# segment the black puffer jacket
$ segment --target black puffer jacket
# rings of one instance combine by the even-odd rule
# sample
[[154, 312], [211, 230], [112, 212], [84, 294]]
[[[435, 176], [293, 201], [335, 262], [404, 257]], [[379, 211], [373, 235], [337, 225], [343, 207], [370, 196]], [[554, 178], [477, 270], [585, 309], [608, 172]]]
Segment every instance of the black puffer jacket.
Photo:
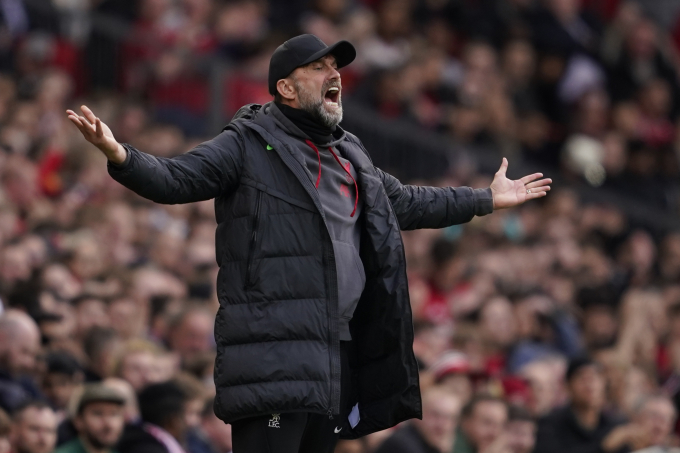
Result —
[[[111, 176], [140, 195], [160, 203], [183, 203], [214, 198], [217, 222], [216, 255], [220, 267], [217, 284], [220, 305], [215, 324], [217, 355], [215, 367], [216, 415], [227, 422], [254, 415], [299, 411], [339, 414], [340, 368], [337, 279], [332, 243], [325, 222], [323, 210], [311, 176], [291, 138], [276, 126], [267, 112], [268, 105], [244, 107], [219, 136], [174, 159], [155, 158], [126, 145], [130, 159], [120, 167], [108, 166]], [[353, 400], [359, 403], [360, 423], [353, 429], [344, 421], [343, 437], [354, 438], [387, 428], [409, 418], [421, 416], [418, 371], [412, 349], [413, 333], [403, 247], [399, 229], [438, 228], [469, 221], [473, 216], [491, 213], [492, 203], [490, 189], [409, 187], [375, 167], [358, 139], [349, 133], [337, 148], [358, 172], [358, 188], [364, 202], [360, 256], [366, 273], [365, 288], [350, 325], [353, 349], [351, 353]]]

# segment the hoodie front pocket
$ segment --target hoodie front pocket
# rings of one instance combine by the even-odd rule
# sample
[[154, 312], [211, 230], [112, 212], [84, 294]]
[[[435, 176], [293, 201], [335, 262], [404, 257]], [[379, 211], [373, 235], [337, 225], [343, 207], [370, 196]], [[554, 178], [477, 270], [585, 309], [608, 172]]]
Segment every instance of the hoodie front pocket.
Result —
[[366, 278], [363, 266], [355, 247], [351, 244], [340, 241], [333, 241], [338, 281], [338, 308], [339, 316], [346, 319], [351, 318], [354, 311], [364, 289]]

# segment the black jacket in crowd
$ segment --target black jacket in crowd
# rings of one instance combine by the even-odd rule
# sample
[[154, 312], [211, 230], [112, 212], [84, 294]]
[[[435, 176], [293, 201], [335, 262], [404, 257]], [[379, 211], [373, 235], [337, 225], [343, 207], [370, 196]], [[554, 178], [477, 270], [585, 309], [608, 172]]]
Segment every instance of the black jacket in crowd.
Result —
[[[264, 414], [303, 411], [338, 416], [340, 397], [340, 352], [338, 322], [338, 283], [333, 248], [319, 196], [294, 139], [277, 127], [267, 112], [269, 105], [243, 107], [222, 133], [185, 154], [171, 159], [157, 158], [125, 145], [129, 158], [120, 166], [109, 165], [110, 176], [140, 195], [161, 204], [187, 203], [215, 198], [216, 219], [216, 258], [220, 268], [216, 287], [220, 304], [215, 323], [217, 354], [214, 377], [217, 390], [214, 413], [226, 422]], [[365, 269], [366, 284], [350, 325], [353, 401], [358, 403], [360, 422], [352, 429], [344, 419], [343, 438], [354, 438], [390, 427], [404, 420], [421, 416], [418, 370], [412, 349], [413, 331], [401, 230], [444, 227], [470, 221], [474, 215], [486, 215], [493, 210], [490, 189], [417, 187], [406, 185], [375, 167], [358, 138], [337, 128], [335, 136], [343, 139], [336, 150], [353, 165], [358, 174], [358, 189], [363, 202], [360, 256]]]

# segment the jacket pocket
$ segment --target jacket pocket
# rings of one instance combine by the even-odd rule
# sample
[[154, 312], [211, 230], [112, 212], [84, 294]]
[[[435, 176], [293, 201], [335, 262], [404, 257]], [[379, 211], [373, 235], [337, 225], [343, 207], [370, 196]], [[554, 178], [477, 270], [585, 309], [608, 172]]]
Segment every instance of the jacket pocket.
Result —
[[254, 217], [253, 217], [251, 237], [249, 247], [249, 251], [247, 260], [245, 284], [246, 289], [251, 287], [254, 285], [253, 266], [254, 256], [258, 239], [258, 233], [260, 218], [262, 191], [258, 190], [256, 200]]

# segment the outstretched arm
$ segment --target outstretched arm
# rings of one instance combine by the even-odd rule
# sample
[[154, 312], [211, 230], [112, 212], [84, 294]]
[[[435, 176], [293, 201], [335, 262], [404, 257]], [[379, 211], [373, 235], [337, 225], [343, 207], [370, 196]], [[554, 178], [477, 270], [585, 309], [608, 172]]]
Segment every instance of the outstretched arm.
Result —
[[151, 156], [136, 149], [130, 145], [117, 143], [109, 127], [98, 118], [94, 114], [87, 106], [81, 106], [82, 116], [71, 110], [67, 110], [68, 117], [88, 141], [97, 147], [109, 159], [109, 173], [116, 180], [141, 196], [159, 203], [172, 204], [195, 202], [214, 198], [222, 194], [237, 183], [241, 165], [242, 145], [240, 137], [234, 131], [226, 131], [186, 153], [170, 159]]
[[441, 228], [470, 221], [475, 215], [482, 216], [490, 213], [495, 209], [501, 209], [519, 205], [528, 200], [545, 196], [550, 189], [551, 180], [547, 178], [539, 180], [543, 175], [539, 173], [533, 174], [517, 180], [511, 180], [506, 177], [508, 163], [505, 157], [489, 189], [474, 189], [467, 187], [451, 188], [453, 187], [442, 188], [406, 185], [401, 184], [396, 178], [378, 169], [383, 185], [398, 219], [402, 230], [425, 228]]

